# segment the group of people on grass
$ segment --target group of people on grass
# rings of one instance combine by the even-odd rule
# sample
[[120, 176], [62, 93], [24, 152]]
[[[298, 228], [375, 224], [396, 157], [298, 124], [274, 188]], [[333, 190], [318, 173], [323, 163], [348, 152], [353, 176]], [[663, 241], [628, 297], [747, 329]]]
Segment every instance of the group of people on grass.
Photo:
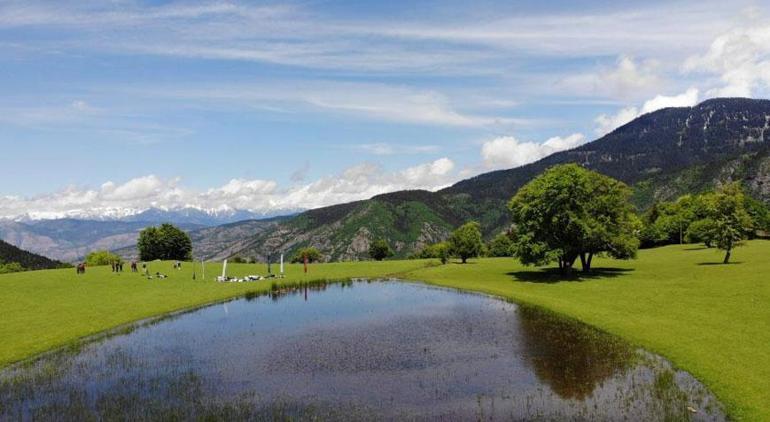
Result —
[[[113, 261], [110, 263], [112, 272], [123, 272], [123, 261]], [[79, 276], [79, 274], [85, 274], [86, 270], [86, 262], [82, 262], [76, 265], [76, 272]], [[130, 265], [130, 269], [132, 273], [138, 272], [138, 264], [136, 260], [132, 260]], [[146, 263], [142, 263], [143, 272], [148, 275]], [[175, 263], [175, 268], [181, 268], [181, 263]]]
[[[167, 278], [168, 276], [157, 271], [154, 276], [150, 274], [146, 263], [142, 262], [142, 272], [148, 279], [157, 278]], [[118, 273], [123, 272], [123, 262], [116, 260], [110, 262], [112, 273]], [[86, 268], [86, 262], [82, 262], [76, 265], [76, 270], [77, 274], [85, 274]], [[130, 264], [130, 269], [132, 273], [138, 272], [138, 264], [136, 260], [132, 260]], [[173, 268], [177, 270], [181, 270], [182, 262], [177, 260], [173, 264]]]

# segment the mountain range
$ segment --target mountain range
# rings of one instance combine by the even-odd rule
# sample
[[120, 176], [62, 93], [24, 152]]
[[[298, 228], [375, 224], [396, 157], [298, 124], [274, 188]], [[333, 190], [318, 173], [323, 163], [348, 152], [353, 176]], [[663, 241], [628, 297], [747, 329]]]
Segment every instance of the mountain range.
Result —
[[742, 181], [751, 196], [770, 204], [770, 101], [739, 98], [710, 99], [692, 107], [667, 108], [641, 116], [594, 141], [571, 150], [556, 153], [536, 162], [513, 169], [490, 172], [460, 182], [439, 191], [402, 191], [377, 196], [367, 200], [306, 211], [254, 235], [249, 241], [240, 240], [241, 249], [231, 248], [231, 254], [262, 258], [275, 251], [283, 251], [290, 254], [298, 248], [311, 245], [317, 247], [328, 260], [354, 260], [366, 257], [370, 242], [382, 238], [390, 242], [398, 257], [408, 256], [428, 244], [445, 239], [453, 228], [469, 219], [480, 222], [485, 236], [489, 237], [509, 227], [509, 218], [506, 203], [520, 187], [550, 166], [566, 163], [576, 163], [629, 184], [634, 189], [633, 202], [640, 211], [657, 201], [674, 199], [682, 194], [700, 192], [726, 181]]
[[506, 204], [521, 186], [550, 166], [565, 163], [576, 163], [625, 182], [633, 187], [633, 203], [642, 211], [656, 201], [673, 199], [685, 193], [699, 193], [725, 181], [741, 181], [751, 196], [770, 204], [770, 101], [739, 98], [710, 99], [692, 107], [667, 108], [641, 116], [594, 141], [571, 150], [556, 153], [536, 162], [516, 168], [485, 173], [435, 192], [419, 190], [393, 192], [365, 200], [315, 209], [284, 217], [275, 218], [246, 211], [229, 210], [222, 214], [196, 209], [165, 210], [151, 209], [107, 221], [89, 221], [69, 219], [30, 221], [0, 221], [0, 238], [28, 250], [71, 262], [93, 249], [113, 249], [128, 257], [136, 254], [134, 246], [138, 231], [147, 226], [162, 222], [171, 222], [181, 226], [192, 235], [195, 258], [216, 259], [239, 256], [264, 260], [268, 254], [283, 252], [290, 255], [303, 246], [315, 246], [329, 260], [353, 260], [366, 258], [370, 242], [376, 239], [388, 239], [399, 258], [408, 256], [428, 244], [446, 239], [452, 229], [469, 220], [479, 221], [487, 238], [509, 227], [509, 219]]

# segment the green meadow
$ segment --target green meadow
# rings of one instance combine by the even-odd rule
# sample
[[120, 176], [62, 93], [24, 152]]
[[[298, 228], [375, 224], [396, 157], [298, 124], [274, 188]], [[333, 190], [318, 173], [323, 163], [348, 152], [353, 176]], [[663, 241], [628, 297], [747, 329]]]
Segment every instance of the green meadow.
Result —
[[[678, 245], [640, 251], [638, 259], [629, 261], [599, 259], [595, 264], [595, 272], [587, 276], [578, 275], [566, 280], [551, 270], [525, 267], [510, 258], [473, 259], [467, 264], [452, 263], [445, 265], [423, 260], [320, 264], [311, 264], [308, 275], [303, 274], [302, 265], [287, 265], [287, 277], [278, 283], [394, 276], [449, 287], [481, 292], [524, 303], [533, 304], [584, 322], [666, 357], [704, 382], [723, 402], [733, 418], [744, 420], [770, 420], [770, 252], [770, 241], [750, 241], [747, 246], [734, 250], [734, 264], [721, 265], [721, 252], [692, 245]], [[221, 271], [220, 264], [206, 264], [206, 279], [202, 280], [200, 264], [195, 265], [197, 280], [192, 279], [193, 266], [186, 262], [181, 270], [174, 270], [170, 262], [152, 262], [149, 271], [166, 273], [169, 278], [147, 280], [135, 272], [112, 273], [109, 267], [89, 268], [85, 275], [76, 275], [74, 269], [14, 273], [0, 276], [0, 367], [54, 348], [76, 343], [79, 339], [131, 322], [248, 293], [270, 291], [272, 282], [218, 283], [214, 279]], [[265, 265], [229, 264], [228, 275], [265, 274]]]

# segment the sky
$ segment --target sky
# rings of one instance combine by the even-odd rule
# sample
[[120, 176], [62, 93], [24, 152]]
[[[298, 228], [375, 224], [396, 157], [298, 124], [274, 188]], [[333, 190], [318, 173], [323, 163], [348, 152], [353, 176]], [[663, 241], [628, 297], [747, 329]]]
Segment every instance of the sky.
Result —
[[725, 96], [770, 97], [770, 3], [766, 1], [435, 1], [343, 1], [247, 2], [225, 1], [76, 1], [0, 0], [0, 219], [27, 215], [35, 218], [132, 213], [150, 207], [172, 208], [243, 209], [271, 213], [330, 205], [402, 189], [439, 189], [462, 179], [488, 171], [519, 166], [597, 138], [644, 113], [671, 106], [691, 106], [709, 98]]

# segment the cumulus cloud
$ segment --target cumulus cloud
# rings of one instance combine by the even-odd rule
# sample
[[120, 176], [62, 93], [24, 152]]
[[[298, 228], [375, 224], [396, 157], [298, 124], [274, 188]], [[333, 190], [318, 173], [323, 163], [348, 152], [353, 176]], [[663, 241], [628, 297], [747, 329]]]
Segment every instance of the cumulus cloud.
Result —
[[586, 141], [585, 136], [579, 133], [575, 133], [566, 137], [553, 137], [541, 143], [526, 141], [521, 141], [512, 136], [507, 136], [499, 137], [483, 143], [481, 153], [483, 164], [486, 169], [497, 169], [512, 168], [524, 165], [538, 160], [556, 152], [573, 148], [582, 144]]
[[658, 73], [660, 67], [658, 61], [650, 60], [637, 62], [630, 56], [623, 55], [617, 58], [615, 66], [608, 68], [602, 68], [595, 72], [580, 74], [566, 77], [558, 84], [559, 88], [580, 95], [599, 95], [605, 97], [628, 99], [660, 90], [664, 82]]
[[710, 96], [739, 97], [750, 97], [760, 91], [766, 92], [770, 87], [770, 27], [765, 19], [758, 18], [751, 25], [736, 27], [714, 39], [706, 53], [689, 57], [684, 63], [683, 70], [688, 73], [702, 73], [716, 75], [721, 81], [720, 85], [707, 91]]
[[699, 90], [695, 88], [691, 88], [682, 94], [671, 96], [659, 95], [647, 101], [639, 108], [633, 106], [623, 108], [613, 115], [601, 114], [594, 121], [596, 124], [595, 132], [599, 135], [604, 135], [642, 115], [648, 113], [669, 107], [690, 107], [698, 104], [699, 94]]
[[346, 169], [340, 173], [321, 178], [310, 183], [282, 187], [274, 180], [261, 180], [233, 179], [221, 186], [201, 191], [181, 187], [179, 178], [164, 179], [151, 175], [134, 178], [123, 183], [106, 182], [96, 189], [84, 189], [69, 187], [54, 193], [28, 198], [13, 196], [4, 196], [0, 202], [0, 218], [27, 218], [40, 219], [69, 217], [84, 218], [120, 217], [137, 213], [149, 208], [174, 209], [190, 207], [206, 210], [249, 210], [255, 212], [277, 212], [319, 207], [369, 198], [379, 194], [405, 189], [422, 189], [435, 190], [448, 185], [456, 180], [455, 163], [446, 157], [396, 171], [388, 171], [375, 163], [363, 163]]

